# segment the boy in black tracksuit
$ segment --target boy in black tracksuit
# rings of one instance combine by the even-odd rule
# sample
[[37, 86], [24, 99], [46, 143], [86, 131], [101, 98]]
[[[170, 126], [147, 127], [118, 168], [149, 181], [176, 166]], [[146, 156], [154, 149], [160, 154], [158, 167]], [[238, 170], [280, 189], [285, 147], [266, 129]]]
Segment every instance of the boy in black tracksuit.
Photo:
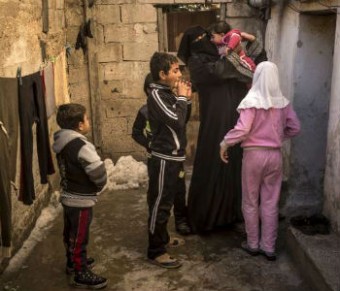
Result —
[[[182, 265], [177, 259], [170, 257], [166, 250], [166, 246], [170, 239], [167, 229], [167, 224], [174, 201], [178, 180], [185, 158], [186, 136], [186, 124], [188, 109], [188, 99], [191, 100], [191, 85], [184, 81], [180, 80], [181, 74], [177, 58], [169, 54], [155, 52], [150, 61], [150, 69], [154, 83], [150, 84], [150, 92], [147, 101], [149, 120], [152, 133], [152, 140], [150, 144], [151, 156], [148, 160], [149, 182], [148, 196], [147, 197], [149, 209], [148, 227], [149, 239], [149, 243], [147, 255], [150, 261], [155, 264], [165, 268], [177, 268]], [[173, 93], [173, 89], [177, 91], [177, 96]]]
[[74, 278], [72, 284], [78, 287], [97, 289], [104, 288], [107, 284], [107, 279], [95, 274], [90, 270], [90, 266], [94, 263], [94, 259], [87, 257], [87, 247], [89, 236], [89, 230], [92, 218], [92, 208], [97, 201], [98, 194], [104, 187], [107, 181], [107, 176], [104, 163], [98, 155], [93, 144], [88, 141], [84, 135], [90, 130], [90, 126], [85, 107], [79, 104], [72, 103], [63, 105], [58, 108], [57, 118], [57, 122], [61, 129], [54, 134], [54, 140], [53, 149], [57, 155], [58, 164], [61, 178], [61, 201], [64, 211], [64, 230], [63, 234], [67, 260], [66, 269], [67, 274], [74, 274]]
[[[177, 189], [174, 200], [174, 208], [175, 224], [176, 230], [179, 234], [184, 235], [189, 235], [191, 231], [187, 221], [186, 191], [184, 165], [182, 165], [182, 169], [180, 173], [178, 178]], [[152, 134], [149, 121], [147, 104], [145, 104], [140, 108], [138, 112], [135, 120], [133, 124], [132, 133], [132, 137], [135, 141], [146, 149], [148, 157], [150, 157], [150, 145], [152, 138]], [[151, 92], [150, 84], [153, 82], [152, 77], [150, 72], [145, 78], [144, 87], [144, 91], [147, 96], [150, 90]], [[189, 119], [191, 112], [191, 101], [188, 105], [186, 121], [187, 123]]]

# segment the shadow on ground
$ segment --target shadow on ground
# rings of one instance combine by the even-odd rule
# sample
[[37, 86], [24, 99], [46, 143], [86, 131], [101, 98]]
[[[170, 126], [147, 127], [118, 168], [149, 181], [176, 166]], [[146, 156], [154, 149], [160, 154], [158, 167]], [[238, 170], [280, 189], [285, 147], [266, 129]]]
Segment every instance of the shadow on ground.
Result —
[[[146, 260], [147, 234], [146, 222], [147, 218], [146, 192], [144, 188], [134, 190], [122, 190], [103, 193], [94, 209], [94, 218], [91, 228], [91, 235], [88, 254], [96, 259], [96, 265], [94, 271], [109, 279], [107, 290], [132, 291], [161, 291], [169, 290], [188, 291], [213, 290], [254, 291], [258, 290], [275, 291], [305, 291], [309, 290], [292, 263], [286, 251], [284, 241], [285, 223], [281, 221], [278, 248], [279, 257], [276, 262], [266, 261], [264, 257], [252, 257], [243, 252], [239, 247], [245, 236], [242, 227], [231, 229], [222, 229], [216, 233], [204, 236], [193, 235], [186, 238], [186, 245], [168, 251], [182, 260], [183, 266], [176, 270], [167, 270], [151, 264]], [[12, 273], [7, 273], [2, 276], [1, 281], [2, 290], [19, 291], [53, 291], [72, 290], [68, 283], [70, 278], [65, 275], [65, 260], [62, 239], [62, 216], [60, 212], [53, 226], [48, 232], [42, 242], [38, 243], [20, 269]], [[176, 235], [174, 231], [173, 216], [169, 227], [171, 235]]]

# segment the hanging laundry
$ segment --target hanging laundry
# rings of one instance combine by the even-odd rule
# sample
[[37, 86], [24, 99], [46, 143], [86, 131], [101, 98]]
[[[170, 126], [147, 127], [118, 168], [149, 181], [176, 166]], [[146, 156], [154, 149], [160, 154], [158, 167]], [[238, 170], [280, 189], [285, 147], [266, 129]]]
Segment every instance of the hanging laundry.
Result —
[[84, 54], [86, 54], [87, 50], [87, 44], [86, 31], [85, 29], [86, 25], [84, 24], [83, 23], [80, 27], [77, 37], [76, 43], [75, 45], [75, 49], [77, 50], [81, 48], [82, 49]]
[[77, 50], [81, 48], [82, 48], [84, 55], [87, 51], [87, 37], [89, 38], [93, 38], [93, 35], [91, 31], [91, 21], [90, 19], [85, 23], [83, 23], [80, 27], [79, 34], [78, 32], [75, 48]]
[[11, 190], [11, 181], [15, 182], [16, 170], [17, 151], [18, 139], [18, 78], [0, 78], [0, 153], [1, 151], [0, 160], [0, 224], [1, 226], [0, 257], [11, 257]]
[[53, 164], [49, 140], [46, 110], [41, 77], [39, 72], [27, 76], [22, 77], [22, 85], [19, 85], [19, 108], [20, 130], [21, 152], [21, 163], [20, 186], [19, 200], [28, 205], [32, 204], [35, 197], [34, 182], [32, 168], [33, 142], [33, 134], [32, 127], [35, 122], [36, 126], [37, 146], [40, 175], [40, 182], [43, 184], [48, 183], [47, 176], [55, 172]]
[[44, 90], [46, 109], [47, 118], [48, 118], [54, 113], [56, 108], [56, 104], [54, 88], [54, 84], [53, 67], [52, 63], [49, 63], [42, 71], [42, 78]]
[[10, 165], [9, 160], [9, 148], [8, 137], [2, 129], [1, 125], [0, 132], [0, 149], [2, 153], [0, 156], [0, 165], [1, 163], [0, 172], [0, 203], [1, 235], [0, 247], [1, 249], [0, 257], [10, 257], [11, 239], [11, 187], [9, 173], [6, 167]]
[[90, 38], [93, 38], [94, 37], [91, 30], [92, 24], [91, 19], [90, 19], [86, 22], [85, 27], [85, 35]]

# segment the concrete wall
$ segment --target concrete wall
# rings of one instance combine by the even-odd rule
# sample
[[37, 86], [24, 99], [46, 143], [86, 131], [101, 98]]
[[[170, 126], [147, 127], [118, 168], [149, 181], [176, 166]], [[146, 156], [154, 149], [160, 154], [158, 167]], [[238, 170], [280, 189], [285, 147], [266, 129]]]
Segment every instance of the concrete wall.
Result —
[[[46, 45], [46, 52], [48, 57], [54, 56], [64, 50], [65, 37], [64, 28], [64, 11], [63, 0], [55, 1], [49, 1], [51, 5], [48, 7], [49, 21], [49, 33], [42, 33], [42, 1], [34, 0], [21, 1], [11, 0], [5, 0], [0, 3], [0, 25], [1, 29], [0, 36], [0, 77], [15, 77], [18, 65], [22, 67], [22, 76], [38, 72], [43, 62], [40, 47], [40, 41], [44, 41]], [[18, 249], [29, 233], [41, 211], [42, 207], [46, 204], [50, 197], [51, 192], [58, 183], [58, 179], [57, 175], [50, 176], [49, 184], [41, 185], [39, 172], [36, 146], [34, 137], [33, 171], [35, 183], [36, 199], [33, 205], [27, 206], [18, 201], [16, 191], [12, 193], [12, 238], [14, 252]], [[50, 137], [52, 140], [52, 132], [57, 128], [54, 114], [49, 120]], [[17, 171], [16, 185], [19, 189], [20, 156], [18, 150]], [[18, 114], [16, 111], [12, 114]]]
[[233, 1], [236, 3], [226, 3], [226, 21], [233, 27], [252, 34], [256, 36], [261, 42], [263, 41], [264, 27], [264, 23], [259, 17], [259, 10], [253, 8], [247, 5], [247, 1]]
[[336, 16], [325, 7], [317, 3], [299, 3], [291, 1], [289, 5], [278, 5], [273, 7], [271, 20], [269, 21], [266, 36], [266, 45], [270, 59], [279, 65], [281, 86], [283, 92], [292, 102], [302, 123], [302, 133], [291, 142], [291, 147], [286, 146], [285, 162], [287, 179], [289, 183], [288, 191], [282, 194], [288, 196], [284, 209], [287, 215], [304, 214], [310, 214], [322, 211], [322, 206], [325, 202], [324, 211], [336, 226], [339, 219], [339, 203], [335, 203], [339, 197], [339, 181], [334, 178], [339, 176], [337, 171], [338, 167], [337, 161], [339, 147], [337, 127], [339, 118], [338, 101], [338, 65], [339, 53], [334, 45]]
[[335, 39], [333, 63], [333, 71], [332, 82], [331, 97], [329, 111], [328, 133], [327, 142], [326, 170], [325, 172], [324, 195], [324, 212], [331, 220], [334, 228], [340, 233], [340, 154], [340, 100], [339, 96], [340, 88], [340, 12], [338, 9], [337, 13], [337, 17]]
[[[272, 61], [278, 65], [281, 89], [284, 96], [293, 102], [294, 94], [294, 74], [293, 74], [297, 48], [296, 44], [298, 37], [298, 31], [299, 15], [294, 10], [277, 5], [272, 8], [272, 16], [267, 25], [266, 38], [266, 43], [265, 45], [269, 60]], [[284, 181], [288, 181], [289, 177], [290, 149], [290, 142], [286, 142], [283, 147], [284, 177]], [[284, 194], [282, 199], [286, 198]]]

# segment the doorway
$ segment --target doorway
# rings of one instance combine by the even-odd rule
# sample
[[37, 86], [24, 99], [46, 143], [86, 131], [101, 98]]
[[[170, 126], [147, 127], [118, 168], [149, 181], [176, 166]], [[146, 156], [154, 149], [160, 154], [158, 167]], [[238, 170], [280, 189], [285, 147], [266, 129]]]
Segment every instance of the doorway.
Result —
[[288, 212], [293, 213], [297, 210], [300, 215], [302, 210], [307, 215], [321, 211], [322, 207], [323, 187], [326, 159], [327, 133], [329, 114], [329, 105], [331, 93], [331, 88], [336, 21], [336, 14], [301, 14], [299, 21], [299, 34], [294, 69], [294, 95], [293, 104], [296, 111], [301, 122], [301, 132], [299, 136], [292, 140], [290, 168], [289, 198], [287, 202]]

